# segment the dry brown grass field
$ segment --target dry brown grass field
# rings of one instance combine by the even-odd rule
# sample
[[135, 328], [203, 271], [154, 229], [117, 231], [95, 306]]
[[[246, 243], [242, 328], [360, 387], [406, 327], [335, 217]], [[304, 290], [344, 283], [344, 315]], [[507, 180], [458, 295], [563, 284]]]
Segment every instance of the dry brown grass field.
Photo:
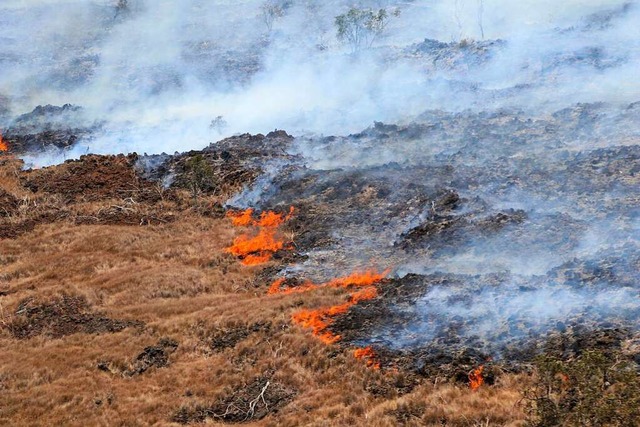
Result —
[[[440, 378], [423, 378], [391, 368], [375, 370], [353, 357], [353, 348], [323, 344], [307, 330], [291, 323], [291, 316], [296, 310], [340, 303], [347, 295], [342, 289], [327, 288], [305, 294], [267, 295], [269, 284], [262, 267], [247, 267], [224, 250], [240, 231], [221, 215], [207, 215], [183, 202], [180, 195], [151, 204], [113, 195], [72, 199], [54, 189], [27, 191], [19, 163], [5, 158], [0, 171], [0, 187], [13, 198], [13, 209], [0, 215], [6, 237], [0, 239], [0, 424], [13, 426], [54, 425], [88, 426], [93, 425], [116, 426], [243, 423], [247, 425], [352, 425], [515, 426], [524, 424], [521, 389], [528, 380], [526, 376], [501, 375], [495, 384], [472, 392], [467, 385], [449, 383]], [[147, 217], [136, 225], [125, 221], [135, 213]], [[214, 198], [202, 198], [200, 206], [215, 203]], [[127, 215], [103, 216], [116, 209]], [[56, 167], [64, 175], [64, 165]]]

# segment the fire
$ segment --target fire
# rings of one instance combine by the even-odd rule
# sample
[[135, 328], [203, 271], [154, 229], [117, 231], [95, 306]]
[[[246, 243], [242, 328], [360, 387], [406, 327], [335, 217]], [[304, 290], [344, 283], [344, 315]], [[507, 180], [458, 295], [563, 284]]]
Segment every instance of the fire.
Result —
[[279, 226], [291, 219], [296, 209], [292, 206], [286, 216], [284, 214], [280, 214], [270, 211], [263, 212], [257, 220], [253, 220], [254, 208], [249, 208], [243, 211], [236, 212], [231, 211], [226, 214], [227, 218], [230, 218], [234, 226], [254, 226], [266, 228], [274, 228]]
[[373, 348], [369, 347], [359, 348], [354, 351], [354, 357], [359, 360], [363, 360], [366, 362], [366, 366], [377, 370], [380, 369], [380, 364], [377, 360], [377, 357]]
[[3, 141], [2, 134], [0, 131], [0, 152], [5, 152], [9, 150], [7, 143]]
[[231, 211], [227, 212], [226, 216], [231, 219], [234, 226], [247, 226], [253, 224], [253, 220], [252, 216], [253, 214], [253, 210], [254, 209], [250, 208], [240, 212], [235, 212]]
[[363, 272], [355, 272], [348, 276], [332, 280], [329, 284], [329, 286], [340, 288], [351, 286], [355, 286], [359, 287], [370, 286], [383, 279], [389, 274], [390, 270], [386, 270], [381, 273], [377, 273], [375, 270], [371, 270]]
[[484, 383], [484, 379], [483, 374], [484, 368], [483, 364], [474, 370], [468, 375], [470, 388], [474, 391], [480, 388]]
[[[355, 272], [348, 276], [334, 279], [328, 282], [320, 284], [315, 284], [309, 281], [297, 286], [289, 288], [283, 288], [285, 281], [284, 279], [278, 279], [272, 283], [268, 291], [268, 295], [285, 294], [283, 295], [302, 293], [316, 289], [326, 287], [343, 288], [352, 287], [366, 287], [365, 295], [376, 291], [373, 285], [383, 279], [389, 274], [390, 270], [386, 270], [381, 273], [377, 273], [374, 269], [362, 272]], [[351, 295], [352, 298], [362, 298], [356, 293]], [[365, 299], [371, 299], [375, 297], [375, 296]]]
[[295, 209], [291, 207], [288, 215], [280, 214], [269, 211], [262, 213], [259, 219], [254, 220], [253, 215], [255, 211], [251, 208], [238, 212], [228, 212], [226, 217], [230, 218], [234, 226], [242, 227], [253, 226], [259, 229], [257, 235], [244, 234], [234, 239], [233, 244], [225, 250], [242, 259], [242, 263], [249, 266], [258, 265], [265, 263], [271, 260], [274, 253], [285, 247], [285, 242], [278, 237], [278, 227], [291, 218]]
[[295, 212], [293, 205], [286, 216], [283, 214], [277, 214], [271, 211], [263, 212], [260, 217], [260, 219], [256, 222], [254, 224], [260, 227], [268, 227], [270, 228], [277, 227], [290, 220]]
[[318, 288], [318, 285], [311, 282], [306, 282], [301, 285], [294, 287], [283, 289], [282, 287], [286, 280], [281, 278], [274, 281], [270, 287], [267, 293], [270, 295], [285, 294], [283, 295], [302, 293]]
[[[242, 235], [236, 238], [231, 246], [226, 250], [230, 253], [239, 257], [246, 257], [257, 254], [264, 256], [271, 255], [274, 252], [276, 252], [284, 247], [284, 242], [277, 239], [274, 230], [268, 230], [262, 229], [256, 236], [250, 237], [247, 235]], [[267, 262], [272, 257], [268, 256]]]
[[293, 314], [292, 320], [303, 327], [311, 329], [313, 334], [326, 344], [332, 344], [340, 340], [341, 336], [329, 331], [329, 327], [333, 324], [336, 316], [344, 314], [353, 306], [363, 301], [374, 299], [378, 294], [377, 289], [374, 285], [388, 275], [389, 270], [385, 270], [382, 274], [371, 271], [361, 273], [357, 272], [345, 277], [336, 279], [320, 285], [309, 283], [304, 284], [298, 287], [282, 290], [283, 278], [273, 283], [268, 292], [269, 294], [296, 293], [303, 292], [322, 287], [332, 287], [345, 288], [353, 286], [360, 288], [350, 293], [348, 302], [337, 305], [312, 310], [306, 309]]

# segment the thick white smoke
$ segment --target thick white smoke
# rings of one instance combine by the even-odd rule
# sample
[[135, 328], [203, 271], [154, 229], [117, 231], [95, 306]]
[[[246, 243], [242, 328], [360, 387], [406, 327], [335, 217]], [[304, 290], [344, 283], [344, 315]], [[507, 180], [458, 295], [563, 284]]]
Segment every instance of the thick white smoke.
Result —
[[[375, 120], [389, 122], [405, 121], [426, 110], [492, 109], [506, 106], [549, 111], [577, 102], [607, 101], [617, 103], [640, 100], [640, 87], [634, 79], [640, 59], [639, 6], [616, 0], [566, 1], [447, 0], [427, 1], [359, 1], [357, 7], [387, 8], [390, 13], [385, 31], [372, 45], [357, 54], [336, 39], [335, 17], [347, 11], [354, 2], [338, 0], [323, 2], [307, 0], [279, 1], [285, 11], [268, 26], [261, 10], [266, 1], [128, 0], [126, 9], [118, 9], [116, 0], [5, 0], [0, 7], [0, 95], [7, 99], [13, 115], [26, 112], [38, 105], [72, 103], [83, 107], [94, 121], [106, 123], [93, 139], [83, 141], [65, 157], [91, 152], [170, 152], [202, 147], [210, 142], [238, 132], [267, 132], [279, 127], [295, 134], [345, 134], [364, 128]], [[439, 61], [412, 46], [428, 38], [450, 43], [483, 38], [488, 40], [501, 39], [506, 43], [489, 47], [487, 59], [477, 63], [474, 52], [465, 60], [445, 59]], [[463, 48], [450, 47], [454, 57], [468, 55]]]

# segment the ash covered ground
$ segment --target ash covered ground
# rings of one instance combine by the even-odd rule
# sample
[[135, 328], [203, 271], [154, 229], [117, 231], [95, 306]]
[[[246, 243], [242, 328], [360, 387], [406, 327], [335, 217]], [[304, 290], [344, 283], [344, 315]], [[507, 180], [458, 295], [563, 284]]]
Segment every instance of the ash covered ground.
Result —
[[[374, 348], [382, 363], [420, 372], [473, 367], [490, 359], [516, 371], [544, 350], [569, 358], [586, 348], [619, 349], [640, 363], [640, 233], [640, 87], [635, 78], [640, 60], [639, 5], [633, 2], [569, 2], [564, 9], [524, 1], [521, 5], [448, 2], [361, 2], [360, 6], [389, 9], [388, 27], [366, 46], [335, 40], [334, 19], [348, 8], [344, 2], [283, 2], [272, 22], [265, 21], [258, 2], [241, 2], [236, 5], [190, 1], [183, 5], [131, 1], [127, 7], [88, 1], [78, 12], [68, 1], [46, 34], [27, 47], [15, 30], [54, 12], [48, 4], [25, 6], [10, 1], [2, 10], [0, 63], [6, 72], [0, 79], [0, 113], [4, 143], [30, 167], [50, 165], [85, 154], [144, 153], [127, 158], [145, 184], [154, 182], [166, 188], [188, 188], [190, 160], [202, 157], [214, 176], [200, 192], [225, 196], [227, 209], [296, 210], [286, 227], [295, 235], [289, 253], [281, 253], [263, 275], [265, 283], [278, 279], [323, 281], [373, 268], [390, 273], [376, 284], [377, 297], [352, 306], [329, 325], [342, 344]], [[47, 178], [29, 183], [36, 189], [47, 185]], [[63, 31], [64, 23], [74, 18], [77, 24]]]

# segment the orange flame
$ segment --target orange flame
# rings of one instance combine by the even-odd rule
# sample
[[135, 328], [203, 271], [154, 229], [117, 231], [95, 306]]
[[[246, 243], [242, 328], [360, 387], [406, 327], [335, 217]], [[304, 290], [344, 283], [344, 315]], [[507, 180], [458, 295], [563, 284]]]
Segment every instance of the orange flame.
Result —
[[280, 226], [285, 222], [290, 220], [293, 215], [295, 210], [293, 205], [286, 216], [283, 214], [277, 214], [271, 211], [265, 212], [262, 213], [259, 220], [253, 223], [260, 227], [267, 227], [271, 228]]
[[0, 131], [0, 152], [4, 152], [8, 151], [8, 147], [7, 143], [3, 141], [2, 134]]
[[470, 388], [474, 391], [478, 390], [484, 383], [484, 379], [483, 374], [484, 366], [482, 365], [468, 374]]
[[363, 360], [366, 362], [366, 366], [377, 370], [380, 369], [380, 364], [377, 360], [377, 357], [373, 348], [369, 347], [359, 348], [354, 351], [354, 357], [359, 360]]
[[280, 214], [269, 211], [263, 212], [258, 220], [253, 219], [253, 208], [238, 212], [228, 212], [226, 216], [231, 219], [233, 226], [254, 226], [259, 228], [258, 234], [252, 237], [248, 234], [244, 234], [234, 239], [233, 244], [225, 251], [242, 259], [242, 263], [249, 266], [262, 264], [271, 260], [274, 253], [284, 248], [285, 242], [281, 240], [277, 237], [277, 227], [290, 219], [294, 212], [294, 208], [291, 207], [288, 215]]
[[366, 286], [370, 286], [383, 279], [389, 274], [390, 270], [388, 269], [379, 274], [374, 270], [370, 270], [362, 272], [355, 272], [348, 276], [332, 280], [328, 285], [332, 287], [342, 288], [350, 286], [362, 287]]
[[246, 235], [242, 235], [236, 238], [231, 246], [226, 250], [230, 253], [239, 257], [245, 256], [257, 253], [270, 252], [276, 252], [284, 247], [284, 242], [276, 239], [275, 232], [272, 230], [261, 230], [256, 236], [250, 237]]

